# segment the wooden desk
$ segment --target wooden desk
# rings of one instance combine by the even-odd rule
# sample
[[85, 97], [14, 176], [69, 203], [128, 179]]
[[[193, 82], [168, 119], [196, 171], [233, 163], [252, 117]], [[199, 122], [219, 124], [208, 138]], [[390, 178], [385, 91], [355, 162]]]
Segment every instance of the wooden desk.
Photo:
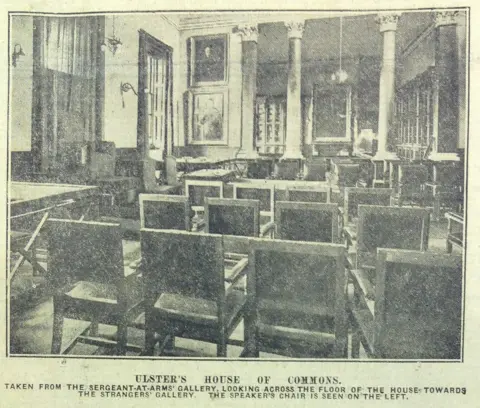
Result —
[[[10, 273], [10, 280], [25, 260], [32, 264], [35, 272], [45, 273], [44, 269], [36, 262], [35, 243], [42, 228], [49, 217], [60, 215], [64, 217], [77, 219], [82, 218], [96, 219], [98, 215], [98, 200], [99, 188], [94, 186], [42, 183], [16, 182], [10, 182], [9, 198], [11, 231], [27, 231], [30, 235], [17, 244], [15, 234], [11, 235], [11, 250], [20, 253], [20, 257], [15, 263]], [[29, 254], [32, 249], [33, 253]]]
[[11, 182], [9, 194], [10, 214], [11, 217], [42, 209], [69, 200], [74, 200], [78, 202], [85, 202], [98, 195], [99, 191], [97, 186], [44, 183], [22, 182]]
[[184, 176], [185, 180], [193, 180], [214, 181], [218, 181], [229, 182], [235, 179], [235, 173], [233, 170], [217, 169], [204, 169], [189, 173]]

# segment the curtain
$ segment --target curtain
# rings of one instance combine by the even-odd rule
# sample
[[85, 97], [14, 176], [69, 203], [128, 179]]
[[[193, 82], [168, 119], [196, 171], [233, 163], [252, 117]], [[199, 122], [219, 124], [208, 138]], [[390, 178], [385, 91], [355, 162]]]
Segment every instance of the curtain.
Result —
[[101, 130], [99, 115], [96, 108], [103, 103], [103, 92], [99, 83], [104, 77], [100, 45], [103, 41], [104, 25], [104, 17], [37, 17], [34, 22], [34, 102], [33, 106], [34, 126], [33, 132], [35, 137], [38, 166], [42, 172], [56, 170], [69, 170], [78, 164], [78, 155], [82, 146], [102, 138], [98, 134]]

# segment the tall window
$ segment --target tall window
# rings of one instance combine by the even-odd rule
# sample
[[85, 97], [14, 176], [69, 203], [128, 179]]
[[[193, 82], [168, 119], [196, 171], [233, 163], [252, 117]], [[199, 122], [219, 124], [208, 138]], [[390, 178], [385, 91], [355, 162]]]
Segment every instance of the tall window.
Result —
[[147, 155], [150, 150], [156, 150], [162, 155], [170, 153], [173, 142], [172, 83], [172, 49], [141, 29], [140, 33], [139, 74], [139, 94], [138, 135], [137, 146], [142, 155]]

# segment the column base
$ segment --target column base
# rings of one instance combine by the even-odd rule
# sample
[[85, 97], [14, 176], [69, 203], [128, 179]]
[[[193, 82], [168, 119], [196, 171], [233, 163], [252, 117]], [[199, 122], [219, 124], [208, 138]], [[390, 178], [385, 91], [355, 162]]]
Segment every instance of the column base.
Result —
[[302, 153], [301, 151], [290, 151], [292, 152], [285, 151], [285, 152], [280, 159], [280, 161], [284, 161], [301, 160], [305, 160], [305, 158]]
[[395, 152], [383, 151], [384, 152], [377, 151], [376, 155], [371, 159], [375, 161], [388, 160], [397, 160], [399, 159], [396, 153]]
[[236, 153], [235, 158], [240, 159], [249, 159], [247, 160], [257, 159], [260, 157], [257, 151], [255, 150], [247, 150], [243, 148], [242, 148]]
[[434, 161], [460, 161], [460, 158], [457, 153], [444, 153], [432, 152], [428, 157], [429, 160]]

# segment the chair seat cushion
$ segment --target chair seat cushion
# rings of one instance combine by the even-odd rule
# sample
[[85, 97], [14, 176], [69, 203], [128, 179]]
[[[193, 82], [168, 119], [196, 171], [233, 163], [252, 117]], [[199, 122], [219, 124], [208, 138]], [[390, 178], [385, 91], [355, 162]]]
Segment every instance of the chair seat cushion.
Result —
[[66, 295], [72, 298], [85, 300], [92, 301], [96, 301], [104, 303], [115, 304], [117, 303], [117, 290], [115, 286], [116, 285], [99, 283], [95, 282], [79, 281], [74, 286]]
[[[214, 325], [218, 322], [217, 311], [217, 303], [213, 301], [181, 295], [182, 294], [162, 293], [154, 305], [155, 310], [165, 318], [174, 318], [179, 320], [188, 321], [206, 325]], [[245, 302], [245, 296], [243, 292], [238, 290], [234, 290], [226, 297], [226, 304], [225, 319], [227, 326], [233, 321], [235, 317], [242, 308]]]

